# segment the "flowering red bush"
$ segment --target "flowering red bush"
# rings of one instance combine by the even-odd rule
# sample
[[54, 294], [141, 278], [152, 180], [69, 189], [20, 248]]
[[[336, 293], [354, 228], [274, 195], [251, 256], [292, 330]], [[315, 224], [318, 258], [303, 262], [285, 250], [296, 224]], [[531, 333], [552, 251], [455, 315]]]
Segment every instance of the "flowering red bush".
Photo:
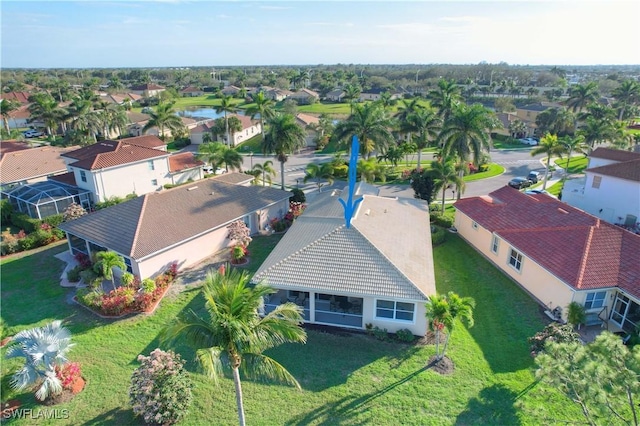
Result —
[[80, 364], [76, 362], [70, 362], [60, 366], [55, 366], [55, 373], [57, 377], [61, 382], [64, 389], [71, 389], [73, 384], [77, 379], [81, 377], [81, 371]]
[[75, 259], [79, 264], [82, 269], [87, 269], [91, 268], [92, 265], [90, 257], [88, 255], [78, 252], [74, 257]]

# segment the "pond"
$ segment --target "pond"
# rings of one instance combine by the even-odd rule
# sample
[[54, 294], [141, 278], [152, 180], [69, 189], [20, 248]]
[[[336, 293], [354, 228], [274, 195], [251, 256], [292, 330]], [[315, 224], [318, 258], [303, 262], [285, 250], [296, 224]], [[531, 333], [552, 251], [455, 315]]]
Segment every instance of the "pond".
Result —
[[[177, 114], [182, 117], [188, 117], [196, 119], [215, 119], [224, 117], [224, 113], [216, 113], [216, 110], [214, 108], [204, 107], [192, 107], [184, 110], [177, 111]], [[241, 110], [236, 113], [239, 115], [244, 115], [244, 111]]]

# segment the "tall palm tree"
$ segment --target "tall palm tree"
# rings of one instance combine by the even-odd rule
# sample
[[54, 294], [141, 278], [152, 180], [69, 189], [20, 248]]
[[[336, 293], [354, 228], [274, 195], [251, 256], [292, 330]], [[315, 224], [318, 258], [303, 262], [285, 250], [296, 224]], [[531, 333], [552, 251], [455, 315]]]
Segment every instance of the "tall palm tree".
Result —
[[123, 129], [125, 128], [129, 121], [126, 114], [126, 109], [121, 105], [112, 104], [102, 110], [101, 118], [103, 123], [105, 138], [109, 138], [112, 131], [117, 131], [119, 137], [123, 134]]
[[149, 113], [150, 118], [146, 125], [142, 129], [143, 134], [153, 127], [157, 127], [159, 130], [159, 137], [164, 140], [165, 136], [164, 135], [165, 128], [167, 128], [173, 132], [179, 131], [183, 129], [184, 125], [180, 117], [178, 116], [173, 108], [174, 102], [169, 102], [165, 103], [160, 103]]
[[603, 143], [613, 138], [614, 130], [613, 122], [605, 120], [598, 120], [592, 117], [588, 117], [577, 132], [577, 134], [583, 136], [586, 144], [589, 146], [589, 155], [593, 150], [596, 144]]
[[224, 115], [225, 126], [226, 132], [225, 131], [226, 139], [226, 144], [230, 146], [230, 140], [228, 118], [228, 114], [237, 112], [237, 108], [234, 103], [232, 95], [226, 95], [228, 96], [223, 95], [219, 106], [215, 107], [215, 112], [218, 114], [223, 113]]
[[[475, 105], [469, 106], [462, 104], [454, 109], [450, 117], [445, 123], [443, 128], [438, 138], [439, 143], [442, 147], [441, 158], [448, 158], [455, 154], [461, 162], [466, 163], [471, 155], [474, 165], [478, 166], [484, 152], [489, 150], [491, 141], [490, 132], [494, 125], [494, 121], [490, 111], [480, 105]], [[458, 200], [461, 196], [461, 191], [458, 191]], [[460, 172], [460, 180], [463, 176], [462, 169]]]
[[411, 99], [404, 99], [398, 107], [398, 109], [394, 117], [398, 120], [400, 132], [408, 135], [408, 139], [411, 140], [412, 132], [415, 131], [412, 125], [409, 121], [409, 117], [417, 111], [423, 107], [419, 102], [419, 97], [415, 97]]
[[431, 101], [431, 105], [437, 109], [445, 122], [453, 112], [457, 105], [462, 101], [461, 88], [455, 82], [444, 79], [440, 79], [438, 82], [438, 88], [429, 92], [426, 97]]
[[162, 333], [162, 340], [172, 342], [182, 337], [196, 352], [196, 356], [200, 364], [210, 377], [215, 380], [222, 375], [225, 368], [230, 368], [234, 381], [239, 422], [240, 426], [245, 426], [244, 404], [240, 376], [240, 370], [249, 378], [265, 378], [292, 385], [299, 389], [299, 385], [295, 378], [278, 362], [262, 353], [283, 343], [306, 343], [306, 333], [300, 326], [302, 319], [301, 308], [292, 303], [286, 303], [278, 306], [271, 312], [262, 317], [259, 312], [265, 297], [275, 292], [272, 288], [262, 283], [250, 287], [248, 272], [225, 267], [223, 271], [209, 272], [204, 281], [203, 291], [207, 316], [203, 317], [192, 311], [185, 317], [171, 323]]
[[464, 181], [459, 176], [453, 161], [432, 161], [431, 165], [430, 174], [434, 179], [435, 187], [435, 191], [442, 189], [442, 212], [444, 215], [445, 205], [445, 196], [446, 190], [452, 182], [460, 191], [464, 184]]
[[275, 105], [272, 99], [266, 98], [263, 92], [259, 92], [252, 96], [253, 104], [247, 108], [246, 113], [253, 119], [259, 115], [260, 122], [262, 135], [262, 140], [264, 143], [265, 133], [265, 129], [264, 125], [266, 120], [272, 118], [275, 114]]
[[[464, 322], [469, 328], [474, 325], [473, 310], [475, 307], [475, 300], [470, 297], [461, 297], [452, 291], [445, 295], [436, 294], [431, 296], [425, 305], [426, 311], [426, 315], [429, 321], [429, 329], [436, 332], [436, 360], [439, 361], [445, 356], [450, 338], [455, 326], [455, 322], [458, 318]], [[439, 352], [439, 345], [441, 332], [446, 329], [447, 331], [447, 337], [442, 352]]]
[[228, 172], [230, 168], [236, 169], [240, 171], [242, 170], [243, 159], [241, 154], [234, 149], [224, 145], [222, 145], [221, 149], [221, 153], [220, 164], [224, 164], [226, 171]]
[[585, 143], [584, 137], [582, 135], [572, 136], [566, 136], [560, 139], [560, 141], [564, 147], [567, 154], [567, 160], [565, 168], [565, 171], [568, 171], [570, 160], [573, 153], [577, 153], [586, 155], [587, 153], [588, 147]]
[[51, 95], [42, 93], [31, 96], [30, 99], [31, 103], [28, 108], [32, 116], [31, 120], [34, 121], [39, 120], [43, 121], [47, 129], [48, 136], [53, 136], [57, 123], [62, 120], [66, 114], [66, 110], [58, 106], [58, 104]]
[[544, 180], [542, 188], [544, 190], [546, 186], [549, 170], [551, 166], [551, 158], [554, 156], [558, 156], [562, 159], [562, 155], [565, 151], [565, 148], [561, 141], [558, 140], [558, 136], [554, 134], [548, 134], [540, 140], [540, 144], [531, 151], [531, 155], [534, 156], [540, 154], [546, 154], [547, 158], [545, 171]]
[[599, 95], [597, 82], [592, 81], [584, 85], [580, 84], [571, 87], [569, 91], [569, 97], [565, 104], [575, 112], [579, 112], [588, 105], [598, 100]]
[[3, 99], [0, 103], [0, 115], [2, 116], [3, 124], [7, 133], [10, 133], [9, 122], [8, 120], [12, 112], [18, 109], [20, 105], [18, 102], [11, 99]]
[[297, 124], [293, 115], [287, 114], [280, 114], [275, 116], [268, 121], [268, 131], [263, 144], [263, 153], [274, 153], [280, 163], [281, 175], [281, 189], [285, 191], [285, 179], [284, 164], [288, 159], [288, 155], [295, 151], [304, 147], [305, 143], [306, 133], [302, 127]]
[[347, 119], [337, 124], [333, 134], [334, 139], [343, 144], [349, 144], [353, 135], [357, 135], [359, 139], [363, 157], [369, 158], [373, 150], [385, 151], [387, 147], [394, 143], [394, 139], [391, 131], [392, 125], [392, 121], [380, 105], [373, 103], [369, 103], [364, 105], [356, 105], [352, 115]]
[[230, 142], [233, 142], [228, 145], [229, 149], [230, 148], [235, 145], [235, 134], [243, 130], [242, 123], [237, 115], [232, 115], [228, 117], [228, 133], [230, 137]]
[[640, 102], [640, 83], [631, 79], [629, 79], [622, 82], [620, 86], [613, 90], [612, 94], [616, 100], [616, 104], [619, 110], [618, 120], [624, 120], [625, 114], [629, 107], [636, 105]]
[[209, 142], [198, 145], [198, 150], [195, 156], [202, 161], [211, 165], [214, 170], [222, 163], [222, 150], [225, 146], [224, 144], [217, 142]]
[[345, 84], [344, 89], [345, 95], [344, 93], [343, 99], [348, 101], [350, 104], [350, 114], [353, 114], [353, 109], [356, 101], [359, 97], [361, 93], [361, 89], [358, 85], [352, 84]]
[[417, 134], [415, 141], [417, 148], [418, 157], [417, 158], [417, 168], [421, 169], [421, 160], [422, 150], [430, 146], [431, 142], [435, 140], [442, 126], [442, 120], [436, 112], [436, 111], [431, 108], [422, 108], [418, 109], [407, 117], [407, 121], [409, 128], [413, 129]]
[[127, 267], [123, 258], [123, 257], [112, 251], [101, 251], [96, 254], [97, 262], [103, 277], [111, 281], [114, 290], [116, 289], [115, 284], [115, 279], [113, 273], [113, 268], [117, 267], [124, 272]]
[[272, 181], [272, 177], [275, 177], [276, 171], [272, 167], [273, 163], [270, 159], [261, 164], [259, 162], [253, 166], [253, 170], [257, 172], [257, 174], [262, 176], [262, 184], [264, 187], [267, 181], [271, 187]]
[[305, 183], [311, 179], [315, 179], [318, 192], [320, 192], [323, 185], [322, 180], [326, 181], [328, 185], [332, 185], [334, 181], [334, 169], [332, 163], [323, 163], [321, 164], [311, 163], [306, 166], [304, 180]]
[[554, 107], [545, 110], [538, 115], [535, 120], [537, 128], [538, 134], [543, 135], [549, 133], [561, 136], [572, 134], [575, 129], [575, 115], [569, 109]]

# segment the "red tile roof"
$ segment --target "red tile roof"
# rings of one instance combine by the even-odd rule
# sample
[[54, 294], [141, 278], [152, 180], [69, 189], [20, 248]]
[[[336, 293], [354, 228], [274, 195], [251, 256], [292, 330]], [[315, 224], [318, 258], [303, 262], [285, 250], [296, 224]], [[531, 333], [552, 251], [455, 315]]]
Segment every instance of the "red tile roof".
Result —
[[181, 93], [189, 93], [198, 92], [202, 92], [202, 90], [197, 88], [193, 86], [189, 86], [181, 90]]
[[49, 177], [48, 180], [52, 180], [70, 185], [74, 186], [78, 186], [77, 185], [75, 178], [75, 174], [72, 172], [68, 172], [62, 174]]
[[168, 153], [163, 151], [131, 144], [125, 140], [115, 141], [107, 140], [64, 154], [64, 156], [78, 161], [71, 163], [72, 166], [87, 170], [93, 170], [118, 166], [146, 160], [154, 158], [165, 157], [169, 155]]
[[640, 154], [638, 159], [634, 160], [611, 164], [588, 169], [584, 171], [602, 175], [610, 176], [631, 181], [640, 182]]
[[192, 152], [185, 152], [181, 153], [174, 154], [169, 157], [169, 171], [173, 173], [192, 168], [203, 166], [204, 162], [195, 158]]
[[613, 225], [543, 194], [529, 196], [507, 186], [491, 193], [487, 196], [462, 199], [454, 203], [457, 209], [484, 228], [496, 234], [515, 248], [572, 287], [580, 290], [613, 287], [618, 286], [636, 297], [640, 297], [640, 236]]
[[600, 158], [622, 162], [640, 159], [640, 153], [636, 153], [634, 152], [608, 148], [598, 147], [592, 153], [591, 151], [590, 157]]
[[165, 90], [165, 88], [156, 84], [152, 83], [147, 83], [145, 84], [137, 85], [131, 87], [131, 90], [136, 90], [140, 91], [149, 90]]
[[20, 107], [13, 111], [9, 114], [9, 117], [16, 119], [27, 119], [31, 117], [31, 113], [28, 108], [28, 105], [24, 104], [26, 105], [21, 105]]
[[67, 168], [62, 155], [76, 148], [61, 148], [57, 147], [43, 146], [29, 149], [10, 152], [2, 155], [0, 159], [0, 180], [3, 184], [22, 181], [66, 172]]
[[21, 142], [16, 140], [11, 140], [7, 141], [0, 141], [0, 155], [12, 152], [24, 150], [31, 148], [29, 144], [25, 142]]
[[13, 92], [1, 93], [0, 95], [0, 99], [14, 100], [20, 102], [21, 104], [25, 104], [29, 103], [28, 99], [30, 96], [30, 92], [26, 92], [22, 91], [24, 92]]
[[154, 135], [142, 135], [144, 136], [133, 137], [121, 139], [120, 141], [139, 146], [149, 148], [159, 148], [163, 147], [167, 144], [158, 137]]

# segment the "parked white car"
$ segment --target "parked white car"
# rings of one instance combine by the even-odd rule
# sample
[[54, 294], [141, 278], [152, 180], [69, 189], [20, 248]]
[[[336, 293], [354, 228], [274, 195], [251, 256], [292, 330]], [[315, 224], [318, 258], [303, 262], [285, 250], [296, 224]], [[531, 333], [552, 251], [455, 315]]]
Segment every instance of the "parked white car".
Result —
[[40, 137], [44, 136], [44, 133], [40, 131], [33, 129], [32, 129], [24, 132], [23, 131], [23, 136], [26, 138]]
[[538, 145], [538, 141], [536, 139], [532, 138], [523, 138], [518, 140], [524, 144], [533, 146]]

